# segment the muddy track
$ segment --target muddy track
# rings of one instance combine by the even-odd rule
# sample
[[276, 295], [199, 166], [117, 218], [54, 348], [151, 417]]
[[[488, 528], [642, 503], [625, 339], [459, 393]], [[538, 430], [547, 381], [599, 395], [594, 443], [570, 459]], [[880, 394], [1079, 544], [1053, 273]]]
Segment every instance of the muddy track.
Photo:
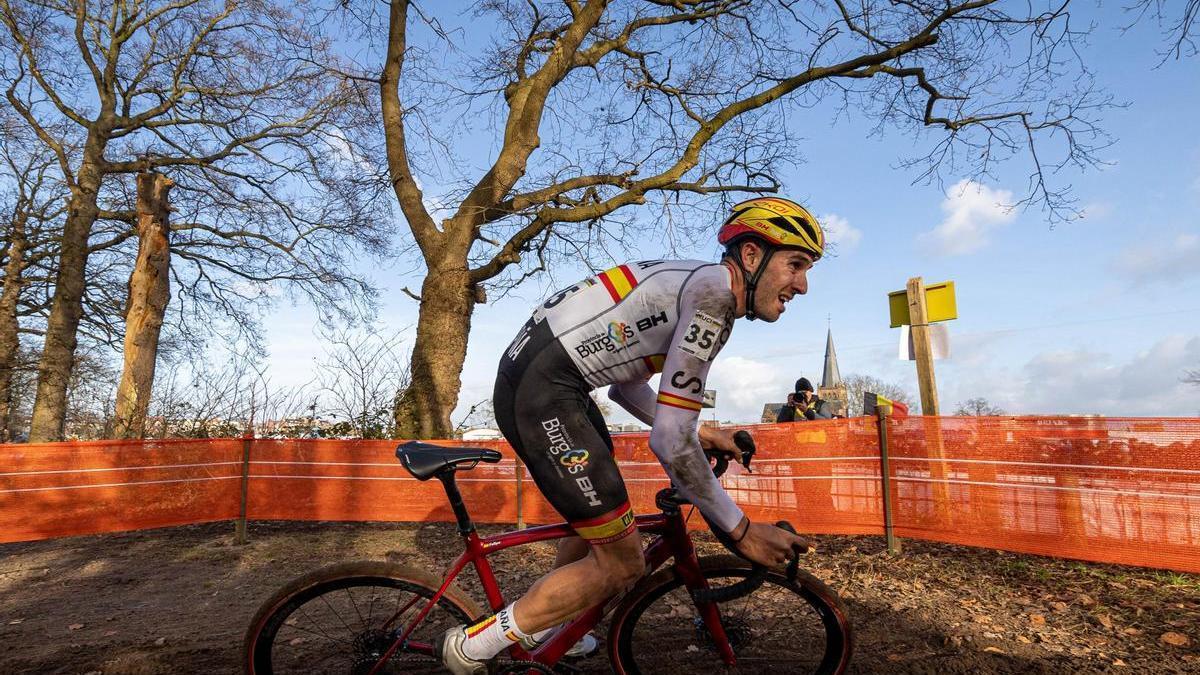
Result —
[[[385, 557], [438, 570], [459, 549], [452, 526], [312, 523], [252, 523], [248, 546], [232, 545], [232, 523], [215, 524], [0, 546], [0, 673], [238, 673], [242, 635], [258, 605], [287, 580], [328, 562]], [[938, 544], [906, 542], [903, 556], [887, 556], [876, 537], [815, 537], [820, 551], [806, 561], [808, 568], [844, 595], [853, 616], [857, 635], [854, 673], [1017, 673], [1200, 672], [1200, 577], [1124, 567], [1079, 563]], [[538, 545], [496, 556], [506, 592], [513, 598], [547, 569], [553, 557], [550, 547]], [[608, 672], [602, 655], [583, 663], [586, 672]], [[706, 539], [700, 548], [715, 553], [718, 547]]]

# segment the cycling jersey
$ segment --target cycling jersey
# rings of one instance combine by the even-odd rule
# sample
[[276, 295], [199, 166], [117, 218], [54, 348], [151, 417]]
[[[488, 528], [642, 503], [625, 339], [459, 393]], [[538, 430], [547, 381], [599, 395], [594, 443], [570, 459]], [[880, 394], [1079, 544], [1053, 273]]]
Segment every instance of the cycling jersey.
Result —
[[[744, 516], [716, 479], [700, 447], [697, 426], [706, 377], [712, 361], [728, 339], [733, 325], [735, 304], [729, 272], [723, 265], [703, 262], [655, 260], [617, 266], [554, 294], [537, 308], [502, 357], [494, 400], [499, 427], [526, 463], [544, 495], [586, 539], [608, 542], [633, 531], [626, 490], [611, 456], [611, 442], [587, 391], [610, 384], [609, 397], [652, 427], [650, 446], [681, 493], [715, 526], [730, 533]], [[646, 382], [655, 373], [663, 373], [657, 393]]]

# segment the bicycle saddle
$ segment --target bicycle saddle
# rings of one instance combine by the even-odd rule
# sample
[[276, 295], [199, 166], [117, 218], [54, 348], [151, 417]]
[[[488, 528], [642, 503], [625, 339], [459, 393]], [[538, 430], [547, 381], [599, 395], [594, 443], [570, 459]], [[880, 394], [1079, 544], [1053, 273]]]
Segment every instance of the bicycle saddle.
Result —
[[469, 462], [473, 464], [482, 461], [495, 464], [501, 460], [501, 453], [492, 449], [464, 447], [447, 447], [416, 441], [411, 441], [399, 445], [396, 450], [396, 455], [404, 467], [416, 478], [423, 481], [435, 476], [448, 469], [454, 472], [459, 464]]

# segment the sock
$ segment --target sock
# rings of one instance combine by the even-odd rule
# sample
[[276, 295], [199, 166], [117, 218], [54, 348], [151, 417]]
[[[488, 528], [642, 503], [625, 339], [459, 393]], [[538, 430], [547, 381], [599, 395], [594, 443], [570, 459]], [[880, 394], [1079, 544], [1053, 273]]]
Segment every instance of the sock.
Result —
[[530, 639], [535, 643], [540, 645], [542, 643], [555, 631], [560, 628], [562, 624], [557, 625], [537, 632], [530, 635]]
[[469, 658], [479, 661], [487, 661], [517, 641], [530, 636], [517, 626], [513, 610], [515, 602], [492, 616], [466, 629], [467, 638], [462, 645], [463, 654]]

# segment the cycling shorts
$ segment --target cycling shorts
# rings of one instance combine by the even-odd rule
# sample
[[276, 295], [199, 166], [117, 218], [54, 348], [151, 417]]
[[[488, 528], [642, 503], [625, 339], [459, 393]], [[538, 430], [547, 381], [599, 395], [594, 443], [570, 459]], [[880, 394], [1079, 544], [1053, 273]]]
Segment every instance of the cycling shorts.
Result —
[[613, 542], [637, 531], [626, 488], [612, 454], [613, 446], [602, 415], [589, 393], [591, 388], [545, 321], [530, 319], [501, 359], [493, 396], [494, 411], [499, 428], [526, 466], [542, 494], [582, 538], [594, 544]]

